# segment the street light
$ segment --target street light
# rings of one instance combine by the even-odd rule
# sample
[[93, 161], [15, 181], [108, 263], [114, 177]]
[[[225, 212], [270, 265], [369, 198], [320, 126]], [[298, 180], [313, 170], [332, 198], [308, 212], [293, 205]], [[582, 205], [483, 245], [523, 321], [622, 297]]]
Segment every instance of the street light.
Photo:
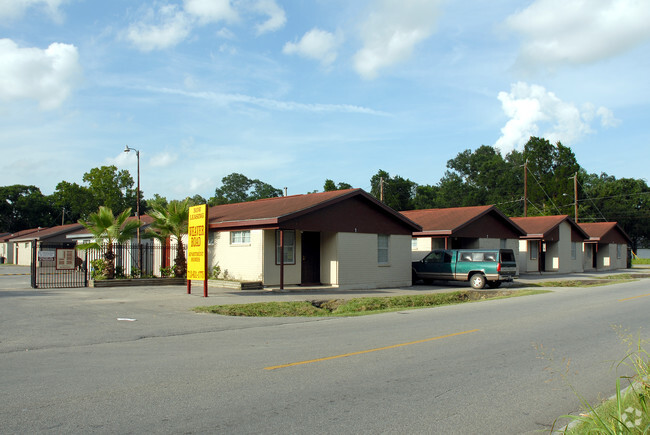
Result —
[[[139, 155], [140, 151], [136, 149], [130, 147], [126, 144], [124, 151], [125, 153], [129, 153], [131, 151], [135, 151], [137, 159], [137, 181], [136, 202], [137, 200], [136, 207], [136, 216], [139, 223], [140, 221], [140, 172]], [[138, 252], [140, 252], [140, 245], [141, 241], [140, 234], [140, 226], [137, 229], [137, 238]], [[138, 254], [138, 268], [140, 268], [140, 257]]]

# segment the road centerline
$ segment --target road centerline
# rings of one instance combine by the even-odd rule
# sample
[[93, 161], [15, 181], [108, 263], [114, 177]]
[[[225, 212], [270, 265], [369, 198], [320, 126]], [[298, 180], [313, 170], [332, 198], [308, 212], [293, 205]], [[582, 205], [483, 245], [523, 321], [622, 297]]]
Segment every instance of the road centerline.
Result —
[[387, 350], [410, 345], [423, 343], [446, 338], [467, 334], [480, 331], [478, 329], [471, 330], [448, 334], [440, 336], [414, 341], [386, 346], [378, 348], [370, 349], [354, 352], [315, 359], [296, 362], [273, 366], [265, 367], [264, 370], [272, 370], [307, 364], [325, 361], [347, 357], [380, 351]]
[[649, 297], [650, 295], [650, 294], [643, 294], [645, 295], [640, 295], [626, 298], [617, 300], [620, 302], [622, 302], [639, 298], [645, 297]]

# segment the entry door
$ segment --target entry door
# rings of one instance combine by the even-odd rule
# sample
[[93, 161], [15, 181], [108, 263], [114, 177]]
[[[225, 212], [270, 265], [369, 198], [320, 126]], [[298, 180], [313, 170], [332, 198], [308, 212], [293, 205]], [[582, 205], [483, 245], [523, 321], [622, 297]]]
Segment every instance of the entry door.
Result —
[[302, 232], [302, 239], [301, 248], [302, 252], [301, 273], [301, 285], [313, 285], [320, 284], [320, 233], [316, 232]]

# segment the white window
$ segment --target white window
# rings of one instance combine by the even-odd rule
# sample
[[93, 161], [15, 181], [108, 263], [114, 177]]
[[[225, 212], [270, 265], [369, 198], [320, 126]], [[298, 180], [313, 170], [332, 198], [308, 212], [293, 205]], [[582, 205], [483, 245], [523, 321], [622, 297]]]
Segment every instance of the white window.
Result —
[[575, 242], [571, 242], [571, 257], [574, 261], [577, 257], [577, 243]]
[[249, 245], [250, 243], [250, 231], [231, 231], [230, 234], [231, 236], [230, 241], [231, 245]]
[[[284, 230], [283, 233], [284, 255], [284, 264], [296, 264], [296, 254], [295, 231], [291, 230]], [[281, 243], [280, 230], [276, 230], [276, 265], [279, 265], [281, 262]]]
[[412, 250], [417, 250], [418, 248], [418, 239], [416, 238], [412, 238]]
[[379, 234], [377, 239], [378, 243], [378, 264], [389, 264], [389, 235]]
[[617, 258], [620, 259], [622, 255], [622, 245], [618, 244], [617, 245]]

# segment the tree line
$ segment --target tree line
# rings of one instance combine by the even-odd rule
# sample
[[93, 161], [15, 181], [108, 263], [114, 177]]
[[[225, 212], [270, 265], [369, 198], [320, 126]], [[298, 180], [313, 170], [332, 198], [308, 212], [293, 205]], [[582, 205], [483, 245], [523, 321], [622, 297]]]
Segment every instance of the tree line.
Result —
[[[523, 216], [525, 211], [528, 216], [564, 214], [574, 216], [577, 195], [579, 222], [617, 221], [632, 239], [634, 248], [648, 246], [650, 242], [650, 189], [644, 179], [622, 178], [618, 179], [605, 173], [590, 174], [580, 167], [572, 150], [559, 142], [552, 144], [546, 139], [531, 137], [522, 151], [513, 151], [504, 156], [495, 148], [483, 145], [473, 151], [468, 148], [447, 162], [445, 173], [436, 184], [420, 185], [406, 178], [380, 170], [370, 180], [371, 194], [397, 211], [417, 209], [459, 207], [494, 204], [508, 216]], [[22, 229], [53, 226], [85, 219], [102, 206], [118, 211], [135, 208], [136, 192], [133, 179], [128, 171], [111, 166], [90, 169], [83, 177], [84, 185], [60, 181], [52, 195], [43, 195], [38, 187], [21, 185], [0, 187], [0, 232], [15, 232]], [[233, 173], [222, 178], [222, 185], [216, 188], [214, 196], [207, 198], [197, 195], [185, 198], [190, 206], [198, 204], [218, 205], [282, 196], [282, 190], [258, 179], [251, 179], [242, 174]], [[168, 199], [155, 193], [151, 198], [141, 200], [141, 213], [147, 213], [155, 207], [168, 207]], [[326, 179], [322, 191], [327, 191], [351, 188], [350, 184]]]

